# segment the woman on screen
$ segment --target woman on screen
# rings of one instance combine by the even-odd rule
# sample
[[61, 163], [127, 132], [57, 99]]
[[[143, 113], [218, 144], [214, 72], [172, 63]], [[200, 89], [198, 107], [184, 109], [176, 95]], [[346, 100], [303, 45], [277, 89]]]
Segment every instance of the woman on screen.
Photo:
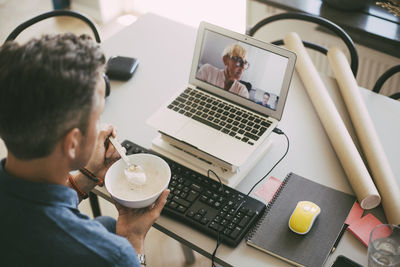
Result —
[[197, 73], [196, 78], [217, 86], [223, 89], [246, 98], [249, 98], [249, 94], [248, 90], [245, 85], [239, 82], [244, 70], [248, 69], [249, 65], [246, 59], [247, 51], [243, 47], [236, 43], [229, 45], [223, 50], [222, 56], [222, 60], [225, 66], [225, 69], [219, 69], [209, 64], [205, 64], [201, 67]]

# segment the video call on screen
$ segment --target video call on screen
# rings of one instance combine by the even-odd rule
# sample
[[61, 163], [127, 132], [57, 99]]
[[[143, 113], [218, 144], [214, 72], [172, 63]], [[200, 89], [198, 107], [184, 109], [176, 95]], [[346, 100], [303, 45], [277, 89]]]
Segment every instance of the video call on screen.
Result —
[[[206, 29], [203, 39], [197, 69], [196, 78], [224, 90], [226, 73], [230, 73], [234, 78], [233, 86], [225, 89], [232, 93], [248, 99], [251, 101], [271, 109], [276, 110], [278, 103], [284, 77], [288, 62], [288, 58], [260, 48], [242, 42]], [[234, 47], [233, 51], [245, 51], [245, 57], [227, 57], [230, 59], [223, 59], [224, 50], [228, 49]]]

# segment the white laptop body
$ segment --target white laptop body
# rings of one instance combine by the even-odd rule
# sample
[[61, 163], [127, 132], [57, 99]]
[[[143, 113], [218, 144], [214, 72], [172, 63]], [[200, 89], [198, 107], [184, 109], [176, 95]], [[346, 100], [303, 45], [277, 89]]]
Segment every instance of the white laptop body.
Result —
[[[216, 98], [222, 103], [224, 109], [236, 110], [235, 119], [240, 121], [234, 124], [226, 122], [225, 126], [212, 127], [208, 126], [226, 115], [220, 114], [218, 118], [212, 119], [216, 115], [209, 108], [205, 108], [204, 102], [188, 102], [195, 107], [203, 106], [204, 110], [209, 111], [211, 115], [196, 116], [196, 112], [190, 113], [191, 107], [185, 107], [189, 112], [178, 112], [171, 108], [171, 104], [176, 96], [158, 110], [146, 122], [163, 134], [183, 144], [234, 166], [240, 167], [263, 142], [276, 126], [281, 118], [294, 68], [296, 56], [293, 52], [261, 41], [208, 23], [202, 22], [199, 27], [189, 81], [190, 97], [199, 94]], [[245, 97], [222, 88], [209, 81], [196, 78], [201, 68], [206, 65], [211, 66], [215, 73], [218, 69], [222, 73], [227, 68], [223, 59], [223, 53], [225, 49], [235, 44], [245, 49], [246, 55], [241, 61], [236, 57], [228, 57], [233, 62], [239, 62], [236, 66], [244, 69], [240, 78], [240, 84], [246, 85], [248, 93]], [[255, 140], [237, 132], [235, 137], [231, 130], [241, 126], [256, 133], [260, 129], [264, 129], [266, 119], [271, 125]], [[243, 122], [247, 122], [251, 118], [256, 118], [250, 126], [243, 126]], [[267, 104], [262, 102], [266, 91], [270, 96]], [[245, 61], [249, 64], [245, 71]], [[258, 122], [264, 119], [263, 126]], [[230, 129], [224, 128], [230, 125]], [[178, 106], [174, 109], [179, 110]]]

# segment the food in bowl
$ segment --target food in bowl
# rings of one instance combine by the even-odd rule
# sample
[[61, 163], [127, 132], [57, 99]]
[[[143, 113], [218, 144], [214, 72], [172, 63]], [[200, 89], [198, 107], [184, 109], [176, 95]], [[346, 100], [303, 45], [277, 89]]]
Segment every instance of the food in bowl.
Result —
[[135, 185], [144, 185], [146, 182], [146, 175], [142, 167], [138, 165], [132, 165], [130, 166], [125, 168], [124, 171], [125, 176], [129, 183]]
[[108, 191], [113, 197], [117, 201], [122, 205], [133, 208], [142, 208], [151, 205], [168, 186], [171, 175], [170, 169], [167, 163], [160, 157], [150, 154], [136, 154], [127, 156], [131, 163], [141, 166], [146, 176], [146, 182], [142, 185], [131, 183], [127, 178], [124, 171], [127, 165], [121, 160], [119, 160], [112, 165], [106, 173], [105, 184]]

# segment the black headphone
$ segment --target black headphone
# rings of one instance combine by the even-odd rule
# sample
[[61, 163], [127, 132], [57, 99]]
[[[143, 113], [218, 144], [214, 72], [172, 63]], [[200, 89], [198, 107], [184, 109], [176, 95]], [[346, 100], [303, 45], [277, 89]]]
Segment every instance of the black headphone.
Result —
[[[94, 24], [90, 19], [83, 15], [77, 12], [68, 10], [55, 10], [45, 13], [44, 13], [26, 21], [18, 26], [10, 33], [5, 42], [13, 40], [24, 30], [30, 26], [45, 19], [52, 17], [61, 16], [68, 16], [77, 18], [85, 22], [91, 29], [94, 35], [96, 42], [100, 44], [101, 42], [99, 34]], [[111, 88], [109, 79], [105, 73], [103, 75], [106, 87], [106, 97], [110, 95], [110, 88]]]

